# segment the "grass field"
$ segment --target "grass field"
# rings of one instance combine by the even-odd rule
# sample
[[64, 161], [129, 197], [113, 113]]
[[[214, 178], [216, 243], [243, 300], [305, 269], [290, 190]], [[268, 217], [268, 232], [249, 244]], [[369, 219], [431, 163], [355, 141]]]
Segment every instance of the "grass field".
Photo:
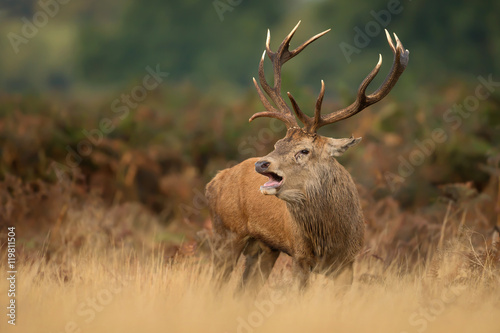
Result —
[[[355, 282], [350, 290], [335, 289], [335, 283], [320, 276], [315, 276], [309, 289], [302, 294], [293, 288], [289, 257], [281, 255], [268, 283], [257, 296], [245, 295], [236, 298], [233, 293], [242, 269], [234, 273], [230, 283], [216, 291], [211, 258], [202, 241], [181, 243], [176, 249], [176, 256], [170, 256], [171, 250], [158, 241], [174, 231], [156, 224], [154, 218], [130, 205], [113, 210], [95, 207], [82, 209], [70, 208], [60, 217], [60, 224], [40, 240], [41, 246], [31, 246], [17, 235], [16, 326], [9, 325], [4, 314], [0, 324], [0, 332], [141, 332], [153, 331], [176, 332], [476, 332], [500, 332], [500, 249], [497, 232], [477, 242], [474, 233], [453, 226], [457, 221], [450, 219], [441, 248], [416, 259], [395, 257], [389, 261], [380, 258], [385, 250], [379, 249], [376, 255], [367, 247], [358, 259], [355, 269]], [[0, 291], [3, 311], [9, 283], [4, 277], [0, 283]], [[0, 271], [7, 272], [6, 259], [1, 259]], [[7, 248], [2, 233], [2, 254]]]
[[[396, 108], [392, 101], [333, 132], [332, 136], [355, 134], [367, 141], [340, 161], [350, 171], [358, 187], [366, 224], [365, 246], [357, 259], [354, 284], [350, 290], [337, 290], [334, 283], [318, 276], [303, 295], [293, 289], [289, 258], [282, 255], [268, 285], [257, 295], [232, 296], [243, 264], [226, 287], [216, 291], [211, 257], [207, 240], [211, 229], [202, 189], [215, 173], [236, 161], [268, 153], [281, 134], [262, 123], [248, 126], [247, 121], [259, 102], [255, 96], [229, 108], [197, 94], [187, 86], [155, 95], [116, 126], [116, 130], [92, 147], [92, 154], [79, 158], [77, 167], [69, 165], [79, 144], [86, 141], [81, 130], [94, 131], [111, 99], [94, 106], [75, 103], [62, 111], [53, 101], [3, 96], [0, 123], [2, 138], [0, 168], [0, 306], [3, 310], [0, 332], [135, 332], [139, 331], [202, 332], [500, 332], [500, 251], [497, 232], [500, 225], [500, 157], [497, 132], [498, 98], [482, 104], [485, 109], [477, 112], [483, 119], [464, 123], [460, 130], [449, 130], [450, 141], [434, 147], [421, 166], [413, 165], [411, 175], [400, 176], [401, 161], [425, 152], [415, 140], [428, 143], [433, 128], [443, 128], [442, 109], [467, 95], [469, 90], [452, 88], [441, 91], [449, 100], [432, 103], [428, 94], [418, 101], [416, 109]], [[10, 282], [7, 278], [8, 228], [16, 226], [16, 327], [7, 323]], [[258, 138], [262, 133], [273, 134], [265, 140]], [[387, 180], [388, 173], [397, 177]]]

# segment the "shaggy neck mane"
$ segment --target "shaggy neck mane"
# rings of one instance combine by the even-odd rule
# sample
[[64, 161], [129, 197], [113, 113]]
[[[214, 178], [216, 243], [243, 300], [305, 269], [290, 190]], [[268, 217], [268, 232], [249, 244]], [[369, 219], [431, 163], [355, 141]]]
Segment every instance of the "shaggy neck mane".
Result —
[[352, 219], [359, 218], [359, 202], [357, 198], [357, 191], [348, 173], [334, 158], [327, 163], [316, 166], [309, 176], [299, 200], [287, 201], [287, 207], [295, 221], [302, 230], [305, 238], [309, 244], [314, 255], [321, 257], [325, 255], [340, 254], [344, 251], [341, 239], [348, 239], [354, 231], [355, 223], [351, 223]]

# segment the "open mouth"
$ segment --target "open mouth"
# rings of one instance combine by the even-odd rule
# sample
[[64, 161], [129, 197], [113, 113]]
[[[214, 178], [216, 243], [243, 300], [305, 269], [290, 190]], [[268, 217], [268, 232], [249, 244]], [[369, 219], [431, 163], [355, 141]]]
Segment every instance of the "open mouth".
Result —
[[265, 193], [266, 194], [275, 194], [279, 189], [283, 183], [283, 177], [273, 172], [266, 172], [261, 174], [269, 178], [267, 182], [260, 187], [261, 192]]

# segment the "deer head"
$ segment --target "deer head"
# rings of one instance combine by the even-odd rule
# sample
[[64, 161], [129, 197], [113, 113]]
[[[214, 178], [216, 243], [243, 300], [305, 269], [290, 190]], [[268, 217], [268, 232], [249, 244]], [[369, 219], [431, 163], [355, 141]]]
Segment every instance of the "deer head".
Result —
[[[362, 139], [353, 137], [339, 139], [326, 137], [318, 135], [317, 131], [320, 127], [337, 122], [350, 117], [384, 98], [392, 89], [408, 64], [409, 56], [409, 51], [404, 49], [402, 44], [395, 33], [396, 46], [385, 29], [388, 42], [394, 54], [393, 66], [384, 81], [376, 91], [366, 96], [366, 89], [379, 71], [382, 63], [382, 58], [380, 54], [378, 63], [363, 81], [359, 87], [356, 100], [347, 107], [324, 115], [320, 113], [325, 90], [325, 83], [321, 80], [321, 89], [315, 105], [314, 116], [310, 117], [303, 113], [291, 93], [287, 93], [296, 116], [304, 126], [300, 127], [294, 115], [281, 95], [281, 68], [285, 62], [297, 55], [311, 43], [331, 30], [329, 29], [312, 37], [294, 50], [289, 51], [289, 44], [300, 23], [298, 23], [283, 41], [276, 52], [270, 50], [270, 32], [268, 31], [265, 50], [259, 64], [259, 80], [263, 90], [269, 97], [275, 106], [265, 97], [255, 78], [253, 80], [255, 86], [266, 111], [256, 113], [251, 117], [250, 121], [260, 117], [269, 117], [278, 119], [284, 122], [287, 128], [287, 135], [276, 143], [275, 150], [255, 163], [255, 171], [269, 177], [269, 181], [261, 186], [261, 192], [268, 195], [275, 195], [286, 201], [296, 201], [304, 196], [309, 181], [321, 182], [322, 176], [335, 171], [336, 162], [335, 157], [340, 156], [349, 148], [357, 144]], [[272, 63], [274, 74], [274, 85], [272, 86], [266, 81], [264, 73], [264, 61], [266, 53]]]

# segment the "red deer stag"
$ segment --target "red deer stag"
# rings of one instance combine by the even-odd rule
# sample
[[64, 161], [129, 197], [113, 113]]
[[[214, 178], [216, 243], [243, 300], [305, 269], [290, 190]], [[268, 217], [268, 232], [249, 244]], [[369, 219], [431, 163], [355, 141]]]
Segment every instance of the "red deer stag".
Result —
[[[353, 272], [352, 268], [355, 257], [362, 247], [364, 235], [364, 219], [357, 190], [349, 173], [335, 159], [362, 139], [353, 137], [338, 139], [326, 137], [316, 134], [320, 127], [337, 122], [352, 116], [384, 98], [391, 90], [407, 66], [409, 54], [395, 34], [396, 46], [386, 30], [387, 40], [394, 54], [394, 61], [390, 72], [382, 84], [373, 94], [365, 95], [366, 88], [378, 73], [382, 62], [381, 55], [376, 66], [360, 85], [356, 99], [350, 106], [322, 116], [321, 109], [325, 88], [323, 83], [315, 106], [314, 117], [310, 117], [303, 113], [290, 93], [288, 94], [294, 113], [305, 126], [299, 126], [291, 110], [281, 95], [281, 69], [284, 63], [300, 53], [307, 46], [330, 30], [318, 34], [290, 52], [288, 45], [300, 23], [300, 21], [283, 41], [276, 52], [270, 50], [270, 30], [267, 34], [266, 47], [259, 64], [259, 79], [261, 87], [275, 105], [273, 106], [265, 96], [254, 78], [254, 83], [260, 98], [267, 111], [256, 113], [250, 119], [269, 117], [283, 121], [287, 128], [286, 136], [276, 143], [274, 151], [264, 157], [248, 159], [233, 167], [222, 171], [207, 185], [206, 192], [216, 237], [216, 262], [221, 269], [222, 281], [226, 281], [242, 253], [245, 255], [245, 269], [243, 275], [242, 287], [250, 283], [255, 287], [262, 285], [267, 279], [281, 251], [292, 257], [294, 275], [298, 277], [302, 287], [306, 286], [310, 272], [321, 272], [334, 279], [341, 273], [352, 284]], [[266, 81], [264, 73], [264, 61], [266, 53], [272, 62], [274, 74], [274, 86]]]

